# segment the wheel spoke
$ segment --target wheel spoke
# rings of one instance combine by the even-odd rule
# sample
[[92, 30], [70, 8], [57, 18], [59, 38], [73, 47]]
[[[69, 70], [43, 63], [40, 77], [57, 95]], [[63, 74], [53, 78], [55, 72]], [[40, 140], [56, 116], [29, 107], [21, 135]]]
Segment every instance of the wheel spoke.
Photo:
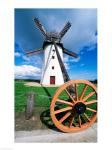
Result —
[[76, 101], [78, 101], [78, 93], [77, 84], [75, 84], [75, 91], [76, 97]]
[[79, 126], [81, 129], [81, 119], [80, 115], [78, 115]]
[[71, 118], [70, 117], [69, 127], [71, 127], [73, 123], [74, 119], [75, 116], [73, 114]]
[[69, 112], [65, 114], [59, 121], [61, 123], [68, 118], [71, 114], [71, 112]]
[[89, 122], [91, 121], [86, 113], [84, 113], [84, 115]]
[[73, 102], [75, 103], [75, 101], [68, 91], [69, 90], [65, 89], [66, 92]]
[[95, 112], [96, 114], [97, 111], [93, 109], [87, 107], [86, 109], [92, 112]]
[[92, 92], [90, 93], [85, 97], [84, 98], [82, 101], [84, 102], [85, 101], [89, 98], [95, 94], [95, 92]]
[[85, 93], [88, 87], [88, 85], [85, 85], [81, 94], [79, 99], [82, 100]]
[[91, 101], [85, 102], [86, 105], [91, 105], [89, 104], [97, 103], [97, 100], [93, 100]]
[[63, 104], [67, 104], [71, 106], [73, 106], [73, 103], [59, 99], [57, 99], [57, 102], [59, 102]]
[[72, 109], [72, 107], [67, 107], [65, 108], [64, 108], [54, 111], [55, 114], [59, 114], [59, 113], [67, 111]]

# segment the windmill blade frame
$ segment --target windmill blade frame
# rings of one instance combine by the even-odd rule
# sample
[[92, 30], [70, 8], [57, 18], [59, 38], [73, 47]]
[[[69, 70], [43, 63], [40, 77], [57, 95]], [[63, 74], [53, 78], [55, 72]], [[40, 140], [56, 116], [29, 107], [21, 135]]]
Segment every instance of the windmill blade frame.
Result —
[[71, 26], [71, 23], [69, 22], [67, 22], [62, 30], [61, 30], [59, 34], [60, 36], [60, 40], [61, 40], [63, 36], [64, 36]]
[[58, 51], [58, 49], [56, 43], [53, 41], [54, 46], [56, 51], [57, 57], [59, 61], [59, 62], [62, 72], [64, 80], [64, 82], [66, 82], [70, 80], [70, 78], [68, 74], [64, 64]]
[[43, 52], [43, 48], [39, 48], [41, 49], [38, 49], [30, 51], [25, 51], [27, 55], [31, 56], [32, 55], [38, 54], [42, 52]]
[[[64, 64], [59, 53], [57, 46], [55, 42], [53, 42], [56, 52], [58, 60], [59, 60], [59, 62], [62, 72], [64, 80], [64, 82], [66, 82], [70, 80], [70, 78], [68, 74]], [[74, 93], [75, 95], [74, 89], [75, 88], [71, 86], [67, 88], [69, 92], [69, 93], [73, 94], [74, 98], [75, 97]]]
[[41, 23], [38, 18], [34, 18], [34, 21], [36, 25], [40, 30], [42, 34], [46, 37], [47, 37], [47, 33], [44, 27]]
[[75, 52], [69, 51], [69, 50], [64, 48], [63, 51], [64, 53], [70, 56], [77, 58], [77, 59], [80, 58]]

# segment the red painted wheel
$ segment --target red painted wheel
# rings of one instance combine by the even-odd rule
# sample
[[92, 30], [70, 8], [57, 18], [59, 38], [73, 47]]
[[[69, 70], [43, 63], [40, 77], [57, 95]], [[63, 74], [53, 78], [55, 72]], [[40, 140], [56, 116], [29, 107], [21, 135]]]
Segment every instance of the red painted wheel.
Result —
[[51, 103], [50, 110], [50, 114], [53, 122], [57, 128], [64, 132], [75, 132], [80, 131], [89, 127], [95, 122], [97, 115], [97, 95], [96, 86], [92, 83], [86, 80], [70, 80], [59, 88], [54, 95], [54, 96]]

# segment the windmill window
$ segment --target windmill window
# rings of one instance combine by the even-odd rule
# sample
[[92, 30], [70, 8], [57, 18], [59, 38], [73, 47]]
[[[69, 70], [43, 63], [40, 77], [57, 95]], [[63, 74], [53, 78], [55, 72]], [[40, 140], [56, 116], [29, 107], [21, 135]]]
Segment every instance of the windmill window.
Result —
[[54, 57], [56, 56], [52, 56], [52, 59], [56, 58]]
[[53, 49], [53, 52], [55, 52], [55, 49]]
[[52, 69], [54, 69], [54, 66], [52, 66]]

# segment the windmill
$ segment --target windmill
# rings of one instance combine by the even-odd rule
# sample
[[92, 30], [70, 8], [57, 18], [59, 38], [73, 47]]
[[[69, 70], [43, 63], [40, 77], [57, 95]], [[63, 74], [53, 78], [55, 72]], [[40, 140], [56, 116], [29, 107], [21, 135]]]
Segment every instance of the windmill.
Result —
[[49, 85], [51, 84], [60, 85], [70, 80], [70, 78], [68, 74], [64, 64], [63, 61], [63, 53], [73, 57], [78, 58], [78, 55], [76, 53], [72, 52], [65, 48], [61, 42], [62, 39], [71, 26], [70, 22], [67, 22], [64, 27], [59, 33], [55, 32], [47, 32], [41, 23], [38, 18], [34, 18], [34, 21], [36, 25], [39, 29], [43, 35], [44, 36], [44, 40], [43, 47], [39, 49], [36, 49], [31, 51], [27, 51], [28, 56], [29, 55], [33, 55], [38, 54], [42, 52], [44, 52], [44, 63], [42, 68], [41, 83], [43, 85]]
[[63, 53], [64, 53], [73, 57], [78, 58], [77, 54], [66, 49], [61, 42], [62, 39], [71, 26], [72, 25], [68, 22], [66, 23], [63, 29], [59, 33], [51, 32], [47, 32], [41, 24], [39, 20], [36, 17], [34, 20], [37, 26], [45, 37], [45, 40], [42, 48], [27, 52], [28, 56], [29, 55], [39, 54], [40, 52], [44, 52], [44, 64], [42, 72], [41, 83], [45, 85], [54, 84], [58, 85], [62, 84], [64, 85], [59, 86], [52, 98], [50, 106], [50, 115], [52, 119], [52, 121], [57, 128], [64, 132], [74, 132], [81, 131], [89, 127], [96, 121], [97, 115], [97, 91], [96, 86], [92, 83], [86, 80], [70, 80], [68, 73], [63, 62]]

